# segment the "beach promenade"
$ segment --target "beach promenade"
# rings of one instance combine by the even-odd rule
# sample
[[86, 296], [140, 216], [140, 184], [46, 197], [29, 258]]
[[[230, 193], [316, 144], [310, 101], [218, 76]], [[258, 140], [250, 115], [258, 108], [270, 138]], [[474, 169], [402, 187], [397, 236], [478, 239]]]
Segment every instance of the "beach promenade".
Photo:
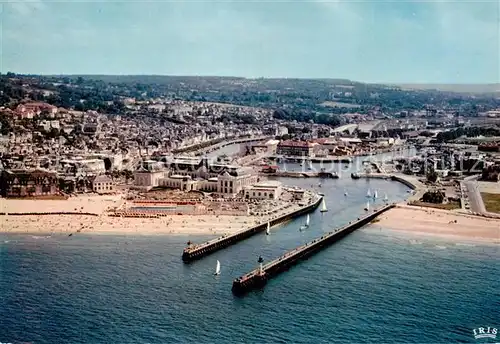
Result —
[[[0, 215], [0, 233], [41, 234], [60, 233], [67, 234], [76, 232], [102, 234], [124, 234], [145, 235], [168, 234], [187, 234], [216, 235], [233, 233], [256, 224], [265, 219], [265, 216], [199, 215], [169, 215], [156, 218], [132, 218], [108, 216], [108, 211], [123, 205], [124, 201], [121, 196], [83, 196], [79, 197], [73, 197], [67, 200], [32, 200], [0, 199], [0, 212], [8, 215]], [[95, 215], [13, 215], [13, 213], [27, 213], [25, 212], [48, 213], [54, 212], [91, 213]]]

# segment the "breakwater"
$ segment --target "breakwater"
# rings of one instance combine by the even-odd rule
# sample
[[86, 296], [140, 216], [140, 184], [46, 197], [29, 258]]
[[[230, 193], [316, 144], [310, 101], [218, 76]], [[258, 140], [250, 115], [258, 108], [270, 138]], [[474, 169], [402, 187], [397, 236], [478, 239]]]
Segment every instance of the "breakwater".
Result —
[[[250, 228], [242, 230], [233, 234], [220, 237], [198, 245], [190, 245], [184, 249], [182, 256], [182, 260], [187, 263], [198, 259], [250, 237], [257, 233], [265, 231], [267, 227], [267, 221]], [[298, 216], [311, 212], [318, 207], [323, 197], [317, 197], [313, 202], [294, 211], [273, 219], [269, 221], [270, 225], [273, 226], [287, 221]]]
[[379, 215], [395, 206], [395, 204], [389, 204], [362, 217], [355, 221], [328, 233], [323, 236], [305, 244], [293, 250], [288, 252], [274, 260], [238, 278], [233, 281], [232, 290], [235, 295], [242, 295], [251, 290], [264, 287], [268, 280], [282, 272], [287, 270], [292, 266], [316, 253], [335, 242], [372, 221]]

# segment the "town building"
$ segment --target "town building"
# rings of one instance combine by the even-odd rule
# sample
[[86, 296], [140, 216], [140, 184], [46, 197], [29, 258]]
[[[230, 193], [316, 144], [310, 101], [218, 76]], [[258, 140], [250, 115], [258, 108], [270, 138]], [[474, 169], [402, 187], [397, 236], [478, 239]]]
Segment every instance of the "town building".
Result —
[[106, 175], [99, 175], [93, 180], [92, 187], [94, 192], [101, 194], [106, 194], [115, 192], [115, 185], [111, 177], [110, 177]]
[[60, 161], [60, 163], [66, 166], [70, 167], [76, 172], [80, 172], [88, 174], [98, 175], [106, 172], [105, 161], [101, 159], [91, 158], [92, 159], [75, 158], [73, 159], [65, 159]]
[[49, 118], [54, 118], [54, 117], [58, 110], [57, 107], [51, 105], [46, 103], [40, 102], [33, 102], [29, 103], [21, 104], [17, 106], [16, 111], [21, 118], [26, 119], [31, 119], [39, 115], [43, 112], [47, 113]]
[[0, 177], [0, 192], [3, 197], [25, 197], [42, 196], [55, 195], [59, 193], [57, 174], [56, 172], [39, 168], [32, 170], [3, 170]]
[[277, 145], [277, 149], [276, 153], [279, 155], [288, 156], [303, 156], [308, 157], [312, 155], [314, 145], [311, 143], [303, 141], [297, 141], [287, 140], [281, 142]]
[[277, 181], [269, 181], [260, 183], [245, 187], [244, 192], [244, 199], [271, 199], [276, 200], [281, 196], [282, 192], [282, 184]]
[[252, 173], [250, 169], [246, 169], [235, 166], [215, 163], [209, 163], [207, 159], [203, 158], [183, 158], [164, 163], [153, 161], [145, 161], [134, 174], [134, 183], [136, 187], [144, 189], [150, 189], [156, 187], [163, 187], [174, 188], [186, 191], [196, 190], [210, 192], [216, 192], [221, 194], [232, 195], [236, 194], [242, 191], [244, 187], [257, 183], [258, 177]]

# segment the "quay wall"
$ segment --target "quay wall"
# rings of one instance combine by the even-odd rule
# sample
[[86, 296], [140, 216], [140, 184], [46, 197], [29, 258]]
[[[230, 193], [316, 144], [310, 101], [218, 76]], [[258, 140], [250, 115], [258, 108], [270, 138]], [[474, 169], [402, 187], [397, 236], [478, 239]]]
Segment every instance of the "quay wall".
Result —
[[366, 178], [377, 179], [390, 179], [391, 177], [390, 175], [381, 173], [359, 174], [361, 173], [352, 173], [351, 176], [352, 179]]
[[263, 266], [263, 275], [257, 269], [241, 277], [234, 280], [232, 288], [233, 293], [237, 295], [242, 295], [253, 289], [262, 288], [267, 282], [271, 278], [288, 269], [294, 265], [318, 252], [337, 241], [374, 220], [379, 215], [395, 206], [395, 204], [390, 204], [358, 219], [358, 220], [350, 223], [306, 244], [286, 253], [282, 256], [268, 263]]
[[[212, 240], [193, 248], [186, 248], [183, 252], [182, 259], [185, 263], [200, 259], [205, 256], [234, 244], [247, 238], [252, 236], [257, 233], [265, 231], [267, 227], [267, 222], [266, 222], [238, 232], [231, 235], [220, 237]], [[299, 209], [269, 221], [271, 226], [274, 226], [299, 216], [310, 212], [317, 208], [323, 198], [319, 197], [314, 203], [305, 206]]]
[[369, 173], [371, 174], [363, 173], [352, 173], [351, 176], [354, 179], [364, 178], [381, 179], [390, 179], [401, 183], [407, 186], [413, 190], [417, 189], [417, 187], [414, 183], [409, 180], [405, 178], [400, 176], [382, 173]]
[[291, 156], [287, 156], [273, 155], [275, 156], [270, 156], [271, 159], [280, 159], [285, 161], [296, 162], [302, 162], [309, 161], [312, 163], [352, 163], [353, 161], [352, 157], [351, 156], [347, 156], [341, 157], [342, 156], [329, 158], [327, 157], [323, 158], [317, 157], [309, 157], [303, 156], [305, 157], [296, 156], [298, 157]]
[[413, 190], [417, 189], [417, 186], [407, 179], [393, 175], [390, 178], [393, 180], [397, 181], [407, 186]]
[[278, 172], [268, 173], [262, 173], [262, 175], [274, 177], [281, 177], [302, 178], [311, 178], [315, 177], [324, 178], [339, 178], [338, 174], [330, 172], [304, 172], [282, 171], [276, 171]]
[[185, 147], [180, 148], [173, 150], [173, 154], [181, 154], [183, 153], [212, 151], [226, 146], [228, 145], [247, 142], [251, 142], [260, 141], [271, 138], [270, 136], [265, 136], [253, 137], [243, 136], [241, 137], [235, 137], [230, 139], [226, 141], [222, 140], [216, 140], [208, 141]]

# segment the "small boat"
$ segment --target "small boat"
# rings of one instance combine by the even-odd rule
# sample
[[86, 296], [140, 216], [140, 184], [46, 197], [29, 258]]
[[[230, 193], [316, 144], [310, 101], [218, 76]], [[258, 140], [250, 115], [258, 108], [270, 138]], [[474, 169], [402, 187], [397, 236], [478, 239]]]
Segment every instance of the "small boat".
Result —
[[377, 199], [378, 197], [377, 189], [376, 191], [375, 189], [373, 196], [374, 199]]
[[344, 192], [344, 196], [348, 196], [348, 193], [346, 192]]
[[70, 237], [74, 234], [72, 233], [71, 233], [67, 236]]
[[318, 182], [318, 187], [321, 187], [322, 186], [321, 181], [319, 184]]
[[301, 231], [304, 230], [309, 227], [310, 217], [308, 213], [306, 220], [306, 223], [298, 229]]
[[268, 221], [266, 231], [266, 235], [269, 235], [270, 233], [270, 224]]
[[322, 209], [321, 207], [320, 212], [327, 212], [328, 210], [326, 206], [325, 200], [323, 197], [322, 204]]
[[220, 273], [220, 264], [219, 260], [217, 260], [216, 271], [215, 269], [214, 275], [219, 275]]
[[323, 196], [324, 196], [324, 193], [319, 192], [318, 195]]
[[371, 191], [372, 190], [368, 189], [366, 197], [372, 197], [371, 195]]
[[365, 208], [364, 209], [365, 211], [369, 211], [370, 207], [369, 202], [367, 202]]
[[386, 193], [385, 194], [383, 200], [386, 202], [388, 202], [388, 197]]
[[309, 159], [308, 165], [308, 169], [311, 170], [312, 170], [312, 164], [310, 160]]

